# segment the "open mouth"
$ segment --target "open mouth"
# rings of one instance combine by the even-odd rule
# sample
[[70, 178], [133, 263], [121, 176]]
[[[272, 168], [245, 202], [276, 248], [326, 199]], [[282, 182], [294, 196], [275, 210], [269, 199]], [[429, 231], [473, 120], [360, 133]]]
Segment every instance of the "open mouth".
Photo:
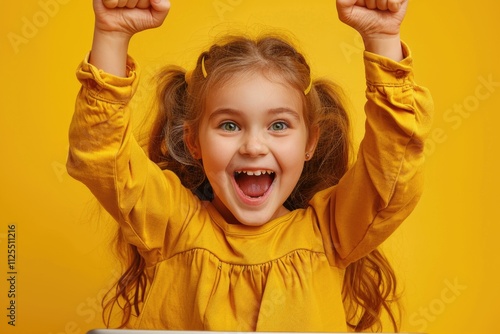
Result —
[[234, 176], [236, 183], [245, 196], [252, 198], [258, 198], [264, 196], [271, 186], [274, 180], [275, 176], [275, 172], [269, 170], [265, 170], [247, 171], [241, 170], [243, 171], [235, 171]]

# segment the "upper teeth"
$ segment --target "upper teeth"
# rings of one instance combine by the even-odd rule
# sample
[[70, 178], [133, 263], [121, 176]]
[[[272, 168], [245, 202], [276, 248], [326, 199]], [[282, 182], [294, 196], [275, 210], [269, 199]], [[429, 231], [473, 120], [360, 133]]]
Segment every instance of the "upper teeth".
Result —
[[257, 171], [238, 171], [235, 173], [239, 174], [243, 173], [248, 175], [251, 176], [259, 176], [263, 174], [271, 174], [275, 172], [268, 170], [259, 170]]

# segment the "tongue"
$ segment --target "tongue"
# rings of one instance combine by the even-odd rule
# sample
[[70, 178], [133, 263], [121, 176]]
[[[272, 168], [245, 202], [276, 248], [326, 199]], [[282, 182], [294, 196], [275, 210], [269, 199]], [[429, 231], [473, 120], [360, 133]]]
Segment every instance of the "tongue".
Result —
[[259, 197], [263, 196], [270, 187], [272, 183], [272, 179], [269, 174], [265, 174], [258, 176], [250, 176], [242, 173], [238, 176], [236, 180], [240, 188], [244, 194], [250, 197]]

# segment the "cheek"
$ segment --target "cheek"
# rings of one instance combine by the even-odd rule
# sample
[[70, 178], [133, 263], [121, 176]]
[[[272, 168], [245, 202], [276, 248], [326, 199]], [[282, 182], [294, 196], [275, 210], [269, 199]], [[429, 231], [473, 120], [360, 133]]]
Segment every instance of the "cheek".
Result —
[[228, 164], [230, 162], [232, 149], [229, 142], [224, 140], [217, 140], [217, 136], [209, 136], [200, 137], [200, 142], [201, 154], [204, 168], [206, 174], [210, 177], [214, 177], [218, 174], [225, 171]]
[[287, 168], [290, 171], [296, 172], [300, 173], [303, 169], [305, 153], [305, 142], [301, 140], [299, 141], [292, 141], [283, 143], [279, 145], [279, 149], [278, 153], [283, 167]]

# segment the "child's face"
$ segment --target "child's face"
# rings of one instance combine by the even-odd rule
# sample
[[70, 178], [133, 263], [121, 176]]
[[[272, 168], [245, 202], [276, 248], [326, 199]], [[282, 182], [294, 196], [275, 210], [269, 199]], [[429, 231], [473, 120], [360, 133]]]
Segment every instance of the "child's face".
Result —
[[215, 196], [213, 204], [228, 222], [257, 226], [288, 213], [283, 204], [294, 188], [301, 174], [307, 151], [311, 156], [316, 143], [315, 138], [309, 141], [309, 133], [304, 120], [302, 93], [278, 80], [271, 81], [261, 74], [240, 74], [233, 77], [224, 85], [209, 92], [204, 115], [201, 121], [197, 142], [188, 144], [192, 152], [202, 160], [205, 172], [213, 188]]

